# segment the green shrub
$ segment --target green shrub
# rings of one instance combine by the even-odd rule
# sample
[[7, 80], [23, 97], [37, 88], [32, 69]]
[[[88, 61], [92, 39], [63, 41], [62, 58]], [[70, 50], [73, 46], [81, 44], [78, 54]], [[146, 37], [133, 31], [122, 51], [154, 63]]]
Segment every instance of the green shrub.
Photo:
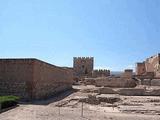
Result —
[[1, 109], [7, 108], [13, 106], [17, 105], [19, 98], [20, 97], [12, 96], [0, 96], [0, 99]]

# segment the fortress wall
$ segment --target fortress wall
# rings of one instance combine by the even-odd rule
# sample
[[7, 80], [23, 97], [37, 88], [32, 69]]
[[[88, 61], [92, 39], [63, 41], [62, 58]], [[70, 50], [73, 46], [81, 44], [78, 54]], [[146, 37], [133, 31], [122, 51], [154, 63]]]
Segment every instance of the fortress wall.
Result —
[[33, 71], [33, 59], [0, 59], [0, 95], [16, 95], [21, 97], [25, 99], [30, 99], [32, 96], [32, 89]]
[[94, 65], [94, 58], [92, 57], [74, 57], [73, 60], [73, 64], [74, 76], [76, 77], [91, 76], [92, 76], [92, 73]]
[[24, 99], [39, 99], [44, 98], [65, 90], [71, 88], [72, 84], [72, 72], [66, 68], [63, 68], [52, 65], [36, 59], [0, 59], [0, 95], [14, 95], [19, 96]]
[[37, 99], [48, 97], [56, 94], [65, 90], [70, 89], [72, 88], [73, 78], [72, 73], [70, 69], [58, 67], [41, 61], [35, 61], [34, 66], [34, 91], [33, 89], [34, 98]]
[[159, 55], [154, 55], [156, 56], [153, 56], [149, 58], [145, 61], [146, 71], [148, 72], [152, 72], [156, 71], [157, 68], [159, 64]]
[[145, 63], [146, 67], [146, 71], [149, 72], [154, 72], [155, 77], [160, 77], [160, 54], [153, 56], [147, 59]]
[[154, 77], [158, 77], [156, 78], [160, 77], [160, 54], [154, 56], [150, 56], [152, 57], [146, 59], [143, 63], [137, 63], [136, 72], [137, 75], [144, 75], [150, 73], [154, 73]]
[[97, 78], [95, 81], [95, 85], [97, 86], [112, 87], [118, 87], [116, 88], [120, 87], [118, 88], [123, 87], [121, 88], [126, 87], [135, 87], [136, 85], [135, 81], [131, 80], [133, 79], [129, 79], [115, 78]]
[[93, 70], [92, 77], [96, 77], [94, 78], [99, 77], [106, 77], [110, 76], [110, 70], [103, 69], [105, 70], [100, 69], [98, 70]]
[[137, 63], [136, 66], [136, 75], [144, 75], [142, 74], [146, 73], [145, 62], [141, 62], [143, 63]]
[[124, 78], [126, 78], [131, 79], [133, 76], [133, 70], [131, 69], [127, 69], [123, 72], [125, 73], [122, 73], [121, 77]]

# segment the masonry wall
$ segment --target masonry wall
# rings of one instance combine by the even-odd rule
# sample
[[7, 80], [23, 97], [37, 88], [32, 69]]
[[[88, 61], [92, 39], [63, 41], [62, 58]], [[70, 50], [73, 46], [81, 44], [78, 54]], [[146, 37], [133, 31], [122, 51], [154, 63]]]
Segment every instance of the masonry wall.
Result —
[[36, 99], [45, 98], [51, 96], [52, 96], [58, 93], [66, 90], [72, 88], [73, 78], [71, 71], [66, 69], [67, 68], [63, 68], [51, 65], [47, 63], [40, 61], [35, 61], [34, 68], [34, 88], [33, 92], [35, 100]]
[[143, 63], [137, 63], [136, 71], [137, 75], [142, 75], [150, 73], [154, 73], [154, 77], [160, 77], [160, 54], [159, 54], [157, 55], [156, 55], [146, 59]]
[[145, 61], [146, 71], [148, 72], [152, 72], [156, 71], [157, 68], [159, 64], [159, 57], [160, 56], [157, 55], [153, 56], [149, 58]]
[[145, 62], [141, 62], [143, 63], [137, 63], [136, 66], [136, 75], [144, 75], [142, 74], [146, 73]]
[[97, 77], [106, 77], [110, 76], [110, 70], [103, 70], [99, 69], [101, 70], [93, 70], [92, 75], [92, 77], [96, 78]]
[[33, 64], [34, 64], [32, 59], [0, 59], [0, 95], [15, 95], [20, 96], [25, 99], [30, 99], [32, 96], [32, 89], [33, 71]]
[[131, 79], [133, 76], [133, 70], [131, 69], [127, 69], [123, 72], [125, 73], [122, 73], [121, 78], [126, 78]]
[[145, 61], [146, 71], [147, 72], [154, 72], [154, 73], [156, 77], [160, 77], [160, 55], [159, 54], [154, 56], [153, 56], [149, 58]]
[[58, 67], [44, 62], [36, 59], [0, 59], [0, 95], [14, 95], [19, 96], [24, 99], [30, 100], [31, 99], [39, 99], [48, 97], [56, 94], [60, 92], [71, 88], [72, 84], [72, 72], [69, 70], [65, 68]]
[[151, 82], [151, 86], [160, 86], [160, 79], [152, 79]]
[[92, 76], [92, 74], [94, 63], [94, 58], [92, 57], [74, 57], [73, 62], [74, 76], [76, 77], [91, 76]]
[[126, 79], [118, 78], [114, 77], [116, 78], [112, 77], [111, 78], [109, 77], [105, 78], [99, 78], [95, 79], [95, 85], [97, 86], [112, 87], [118, 87], [116, 88], [121, 87], [123, 88], [124, 87], [135, 87], [136, 85], [135, 81], [131, 79]]

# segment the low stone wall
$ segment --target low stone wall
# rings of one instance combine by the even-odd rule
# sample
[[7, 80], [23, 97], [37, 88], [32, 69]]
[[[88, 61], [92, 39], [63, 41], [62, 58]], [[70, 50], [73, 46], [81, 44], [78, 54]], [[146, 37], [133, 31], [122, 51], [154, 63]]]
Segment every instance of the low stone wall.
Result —
[[145, 92], [145, 95], [148, 96], [160, 96], [160, 89], [156, 89], [158, 90], [154, 90], [147, 92]]
[[131, 79], [116, 78], [98, 78], [96, 79], [95, 80], [95, 85], [97, 86], [112, 87], [123, 87], [121, 88], [126, 87], [135, 87], [136, 85], [135, 81]]
[[107, 87], [102, 87], [104, 88], [99, 88], [98, 91], [99, 94], [116, 94], [118, 93], [111, 88]]
[[150, 86], [151, 84], [151, 79], [144, 79], [142, 80], [141, 81], [141, 85], [146, 85]]
[[87, 85], [95, 85], [95, 79], [93, 78], [85, 78], [84, 80], [84, 84]]
[[116, 92], [119, 92], [117, 93], [121, 95], [132, 96], [160, 96], [160, 89], [150, 90], [148, 90], [140, 88], [122, 88], [124, 89], [120, 89]]
[[160, 86], [160, 79], [140, 79], [140, 85], [154, 86]]
[[144, 89], [136, 88], [122, 88], [124, 89], [120, 89], [116, 92], [119, 92], [117, 93], [121, 95], [132, 96], [144, 96], [145, 94], [145, 90]]
[[151, 82], [151, 86], [160, 86], [160, 79], [152, 79]]

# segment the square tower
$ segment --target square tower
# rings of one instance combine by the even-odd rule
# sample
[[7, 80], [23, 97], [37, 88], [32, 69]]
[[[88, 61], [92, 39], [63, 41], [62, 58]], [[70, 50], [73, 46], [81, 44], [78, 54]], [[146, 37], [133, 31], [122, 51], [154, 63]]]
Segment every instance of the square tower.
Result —
[[75, 57], [73, 58], [73, 62], [74, 76], [77, 77], [92, 76], [92, 72], [94, 67], [94, 58], [92, 57]]
[[145, 62], [141, 62], [143, 63], [137, 63], [136, 66], [136, 75], [142, 75], [146, 73], [146, 71]]

